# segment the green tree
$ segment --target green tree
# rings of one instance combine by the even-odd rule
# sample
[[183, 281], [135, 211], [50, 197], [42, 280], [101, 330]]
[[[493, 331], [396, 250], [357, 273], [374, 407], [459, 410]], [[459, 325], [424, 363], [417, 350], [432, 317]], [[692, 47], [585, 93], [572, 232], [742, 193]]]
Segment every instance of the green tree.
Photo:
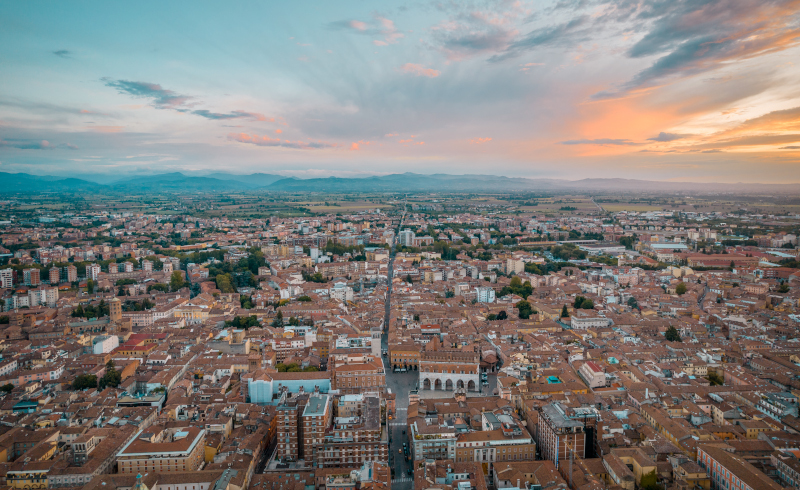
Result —
[[87, 283], [86, 290], [88, 294], [92, 294], [94, 292], [95, 286], [95, 282], [91, 279], [87, 279]]
[[515, 305], [518, 310], [519, 315], [520, 319], [528, 319], [532, 313], [533, 310], [529, 302], [525, 300], [521, 300]]
[[309, 296], [305, 295], [304, 295], [297, 298], [297, 301], [302, 302], [311, 302], [312, 300]]
[[85, 374], [81, 374], [76, 377], [72, 384], [72, 388], [75, 390], [81, 390], [89, 388], [96, 388], [98, 385], [98, 380], [96, 375]]
[[680, 296], [681, 295], [685, 294], [687, 291], [687, 287], [685, 283], [681, 281], [676, 287], [676, 294]]
[[720, 386], [724, 384], [724, 379], [715, 372], [709, 372], [708, 374], [708, 378], [711, 386]]
[[106, 372], [103, 376], [99, 381], [99, 388], [102, 389], [109, 387], [115, 388], [119, 386], [121, 382], [121, 373], [116, 370], [114, 366], [113, 361], [109, 361], [106, 365]]
[[788, 285], [784, 283], [780, 285], [777, 291], [779, 293], [785, 293], [789, 292], [790, 289]]
[[299, 326], [300, 324], [299, 320], [295, 317], [293, 316], [289, 318], [288, 325], [291, 326]]
[[284, 324], [283, 321], [283, 315], [281, 311], [278, 311], [274, 319], [273, 318], [272, 326], [276, 328], [282, 328]]
[[676, 342], [682, 342], [682, 340], [677, 330], [674, 326], [670, 326], [665, 333], [665, 338], [667, 341]]
[[170, 280], [170, 289], [173, 291], [177, 291], [184, 287], [185, 282], [182, 275], [181, 271], [173, 271]]
[[6, 393], [10, 393], [13, 390], [15, 386], [13, 384], [9, 383], [6, 384], [1, 386], [0, 387], [0, 391], [2, 391]]
[[169, 286], [165, 284], [161, 283], [156, 283], [148, 286], [147, 291], [148, 293], [152, 291], [168, 292], [169, 290]]
[[560, 317], [563, 318], [569, 317], [569, 313], [568, 310], [567, 305], [563, 305]]
[[638, 304], [637, 300], [633, 297], [631, 297], [627, 300], [627, 304], [630, 308], [634, 309], [638, 309]]
[[496, 319], [497, 317], [497, 320], [506, 320], [507, 318], [507, 314], [505, 310], [498, 312]]
[[646, 474], [642, 475], [639, 486], [640, 490], [662, 490], [658, 482], [658, 478], [657, 474], [655, 470], [654, 470]]

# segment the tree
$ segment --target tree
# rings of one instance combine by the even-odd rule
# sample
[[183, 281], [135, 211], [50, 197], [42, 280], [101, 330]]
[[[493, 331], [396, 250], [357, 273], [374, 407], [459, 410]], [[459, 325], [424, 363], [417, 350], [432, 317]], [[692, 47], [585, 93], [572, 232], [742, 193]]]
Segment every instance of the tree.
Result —
[[636, 299], [637, 298], [631, 297], [627, 300], [627, 304], [630, 308], [634, 309], [638, 309], [638, 303]]
[[173, 291], [178, 291], [184, 286], [185, 282], [182, 275], [181, 271], [173, 271], [173, 272], [170, 278], [170, 289]]
[[529, 302], [525, 300], [521, 300], [515, 305], [518, 310], [520, 320], [521, 319], [528, 319], [532, 313], [533, 310]]
[[665, 333], [665, 338], [667, 341], [676, 342], [682, 342], [682, 340], [677, 330], [674, 326], [670, 326]]
[[681, 295], [685, 294], [687, 291], [687, 287], [685, 283], [681, 281], [676, 287], [676, 294], [680, 296]]
[[784, 283], [780, 285], [777, 291], [779, 293], [785, 293], [789, 292], [790, 289], [788, 285]]
[[113, 361], [109, 361], [106, 365], [106, 372], [99, 382], [99, 388], [102, 389], [109, 387], [116, 388], [121, 382], [121, 374], [116, 370], [114, 366]]
[[493, 321], [497, 319], [497, 315], [492, 313], [487, 315], [486, 318], [487, 321]]
[[13, 390], [15, 386], [13, 384], [9, 383], [6, 384], [1, 386], [0, 387], [0, 391], [2, 391], [6, 393], [10, 393]]
[[88, 294], [92, 294], [94, 292], [95, 284], [93, 280], [92, 279], [88, 279], [87, 282], [86, 290]]
[[507, 314], [505, 310], [498, 312], [496, 319], [497, 317], [497, 320], [506, 320], [507, 318]]
[[96, 388], [98, 385], [98, 380], [96, 375], [82, 374], [76, 377], [72, 384], [72, 388], [75, 390], [81, 390], [89, 388]]
[[724, 384], [724, 379], [715, 372], [709, 372], [708, 374], [708, 378], [711, 386], [720, 386]]
[[299, 326], [300, 324], [299, 320], [295, 317], [293, 316], [289, 318], [288, 325], [293, 326]]
[[304, 295], [297, 298], [297, 301], [302, 302], [311, 302], [312, 300], [309, 296], [305, 295]]
[[148, 286], [147, 291], [148, 293], [154, 290], [157, 291], [164, 292], [168, 292], [169, 290], [169, 286], [165, 284], [161, 283], [156, 283]]
[[278, 311], [272, 323], [272, 327], [279, 328], [283, 327], [283, 316], [281, 311]]
[[409, 273], [406, 278], [406, 282], [410, 284], [413, 284], [413, 281]]
[[560, 317], [563, 318], [569, 317], [569, 313], [568, 310], [567, 305], [563, 305]]
[[658, 478], [656, 470], [650, 472], [641, 476], [639, 487], [642, 490], [660, 490], [660, 486], [658, 482]]

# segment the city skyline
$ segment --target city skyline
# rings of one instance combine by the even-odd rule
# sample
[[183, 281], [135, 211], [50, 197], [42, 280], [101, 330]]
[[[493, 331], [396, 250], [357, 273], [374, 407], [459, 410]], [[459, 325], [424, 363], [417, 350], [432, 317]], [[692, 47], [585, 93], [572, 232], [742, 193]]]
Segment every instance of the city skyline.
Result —
[[398, 2], [291, 5], [191, 3], [83, 4], [7, 3], [0, 6], [0, 61], [0, 171], [58, 175], [184, 172], [271, 173], [301, 177], [386, 175], [401, 172], [504, 175], [513, 177], [577, 179], [599, 177], [708, 182], [800, 182], [800, 94], [798, 81], [800, 2], [501, 2], [402, 3]]

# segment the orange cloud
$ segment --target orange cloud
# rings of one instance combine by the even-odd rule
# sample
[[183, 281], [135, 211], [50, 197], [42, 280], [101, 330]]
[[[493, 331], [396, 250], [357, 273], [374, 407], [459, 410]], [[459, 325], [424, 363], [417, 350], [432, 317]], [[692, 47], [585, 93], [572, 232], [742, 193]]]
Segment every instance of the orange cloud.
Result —
[[407, 63], [399, 68], [402, 72], [410, 74], [417, 76], [422, 76], [432, 78], [438, 77], [441, 73], [439, 71], [431, 68], [425, 68], [423, 65], [411, 63]]
[[280, 129], [276, 129], [275, 132], [277, 134], [281, 134], [283, 131]]
[[472, 139], [470, 140], [470, 144], [481, 144], [486, 143], [491, 141], [492, 139], [491, 137], [488, 137], [484, 138], [478, 138]]

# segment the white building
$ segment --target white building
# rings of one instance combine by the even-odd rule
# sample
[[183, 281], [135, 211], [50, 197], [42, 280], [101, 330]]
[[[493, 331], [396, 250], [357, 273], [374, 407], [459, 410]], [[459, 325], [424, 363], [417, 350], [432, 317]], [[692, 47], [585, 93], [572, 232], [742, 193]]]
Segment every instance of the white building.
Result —
[[335, 299], [343, 302], [348, 301], [352, 301], [354, 292], [352, 288], [347, 286], [346, 282], [336, 282], [333, 288], [330, 289], [329, 294], [332, 299]]
[[93, 354], [102, 354], [109, 353], [119, 346], [119, 339], [115, 334], [110, 336], [98, 336], [93, 339]]
[[477, 287], [476, 289], [477, 297], [477, 301], [481, 303], [491, 303], [495, 302], [495, 290], [491, 287]]
[[86, 267], [86, 275], [87, 279], [91, 279], [95, 281], [97, 280], [101, 271], [100, 265], [96, 264], [91, 264]]
[[9, 289], [13, 287], [13, 270], [9, 268], [5, 269], [0, 269], [0, 287], [5, 289]]
[[415, 237], [415, 233], [410, 230], [401, 230], [398, 235], [398, 244], [409, 247], [413, 245]]
[[584, 330], [590, 328], [599, 328], [608, 327], [610, 323], [608, 319], [598, 314], [592, 310], [577, 310], [579, 311], [574, 311], [570, 319], [572, 329], [579, 330]]
[[590, 388], [595, 389], [606, 385], [605, 373], [597, 364], [591, 361], [588, 361], [583, 364], [579, 370], [580, 375]]

